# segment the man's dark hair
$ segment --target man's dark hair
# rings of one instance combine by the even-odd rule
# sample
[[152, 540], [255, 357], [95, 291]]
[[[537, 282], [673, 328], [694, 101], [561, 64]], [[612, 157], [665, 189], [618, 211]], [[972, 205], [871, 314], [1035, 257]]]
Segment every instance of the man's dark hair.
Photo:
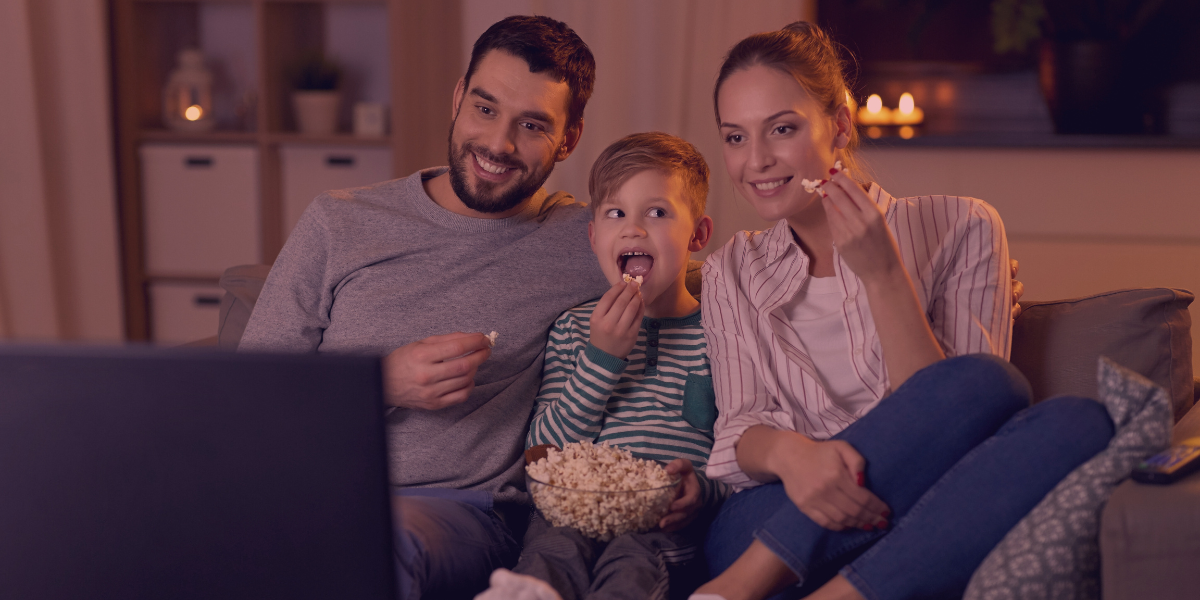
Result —
[[531, 73], [545, 73], [568, 84], [571, 95], [568, 111], [567, 127], [573, 127], [582, 120], [585, 106], [593, 91], [595, 75], [595, 61], [590, 49], [566, 23], [543, 16], [510, 16], [492, 25], [475, 41], [465, 79], [468, 85], [479, 61], [489, 52], [498, 48], [523, 59], [528, 64]]

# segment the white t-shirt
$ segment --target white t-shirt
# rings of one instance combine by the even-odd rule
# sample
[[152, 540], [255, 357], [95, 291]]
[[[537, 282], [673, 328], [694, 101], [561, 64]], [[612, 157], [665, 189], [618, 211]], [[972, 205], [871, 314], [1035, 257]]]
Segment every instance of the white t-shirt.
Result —
[[810, 276], [801, 286], [794, 298], [782, 307], [804, 347], [804, 352], [811, 358], [827, 395], [834, 403], [851, 414], [858, 415], [860, 410], [875, 402], [875, 397], [855, 372], [852, 361], [850, 337], [846, 328], [843, 314], [845, 294], [836, 276], [818, 278]]

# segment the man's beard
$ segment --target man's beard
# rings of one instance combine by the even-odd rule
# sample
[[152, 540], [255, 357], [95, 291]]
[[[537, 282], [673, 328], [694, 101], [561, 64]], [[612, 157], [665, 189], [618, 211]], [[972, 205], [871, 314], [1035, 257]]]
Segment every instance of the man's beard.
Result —
[[[522, 163], [508, 157], [494, 155], [486, 149], [467, 142], [456, 148], [453, 139], [453, 125], [449, 143], [449, 173], [452, 189], [465, 206], [477, 212], [491, 214], [505, 212], [515, 207], [538, 191], [552, 172], [554, 165], [553, 160], [536, 171], [528, 171]], [[471, 167], [467, 161], [475, 161], [473, 153], [494, 164], [526, 171], [525, 175], [505, 184], [500, 184], [476, 179], [476, 190], [470, 190], [467, 171]]]

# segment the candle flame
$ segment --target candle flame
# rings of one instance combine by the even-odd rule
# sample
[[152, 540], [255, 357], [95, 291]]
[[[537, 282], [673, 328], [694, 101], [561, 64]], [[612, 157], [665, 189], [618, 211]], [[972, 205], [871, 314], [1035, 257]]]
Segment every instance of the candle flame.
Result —
[[909, 139], [913, 138], [915, 134], [915, 130], [910, 126], [905, 125], [899, 128], [898, 132], [899, 136], [903, 139]]
[[915, 102], [913, 96], [909, 93], [905, 91], [900, 98], [898, 108], [901, 113], [905, 115], [909, 115], [913, 113], [915, 106]]
[[867, 101], [867, 111], [874, 114], [881, 112], [883, 105], [881, 97], [877, 94], [871, 94]]
[[198, 121], [203, 115], [203, 109], [198, 105], [191, 105], [184, 110], [184, 117], [189, 121]]

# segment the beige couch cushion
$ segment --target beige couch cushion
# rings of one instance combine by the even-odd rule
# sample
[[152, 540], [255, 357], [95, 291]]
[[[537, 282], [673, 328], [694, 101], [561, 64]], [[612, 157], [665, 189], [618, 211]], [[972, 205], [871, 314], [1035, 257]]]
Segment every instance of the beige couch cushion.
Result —
[[1168, 390], [1175, 420], [1181, 419], [1192, 406], [1194, 387], [1191, 363], [1191, 320], [1188, 307], [1195, 297], [1186, 290], [1163, 288], [1144, 288], [1114, 291], [1070, 300], [1022, 302], [1023, 311], [1014, 326], [1011, 362], [1031, 381], [1035, 402], [1061, 393], [1097, 398], [1096, 371], [1097, 357], [1104, 355]]

